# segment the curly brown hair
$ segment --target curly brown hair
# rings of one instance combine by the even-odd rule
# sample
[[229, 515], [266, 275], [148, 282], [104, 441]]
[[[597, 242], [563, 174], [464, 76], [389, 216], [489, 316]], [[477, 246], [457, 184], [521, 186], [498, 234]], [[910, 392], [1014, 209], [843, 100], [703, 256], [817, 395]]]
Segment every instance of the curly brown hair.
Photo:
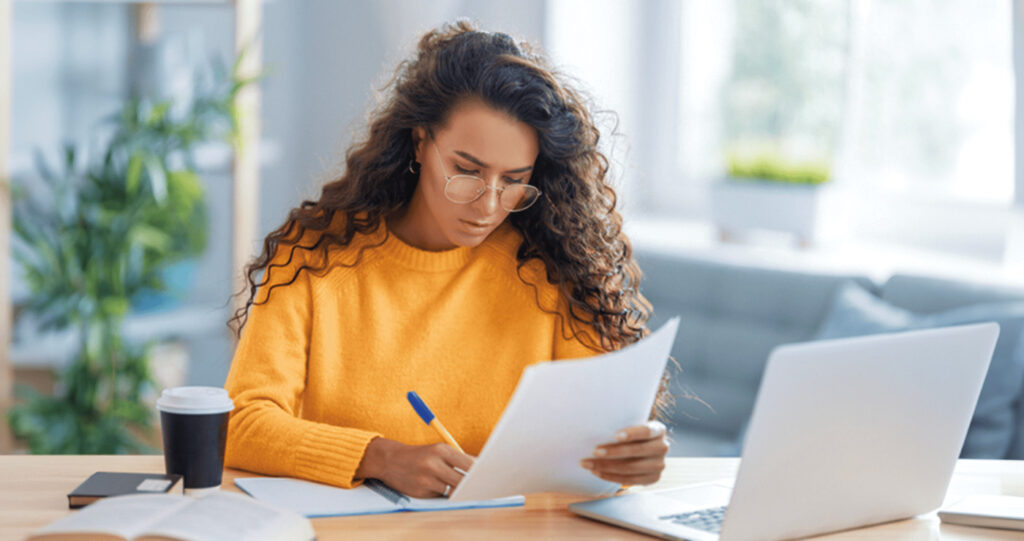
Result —
[[[445, 126], [449, 113], [464, 99], [478, 99], [537, 130], [539, 149], [531, 181], [544, 193], [537, 205], [507, 218], [524, 239], [517, 254], [519, 272], [530, 259], [543, 261], [549, 282], [557, 287], [569, 305], [570, 318], [561, 318], [564, 337], [575, 336], [594, 351], [612, 351], [644, 337], [651, 308], [638, 289], [641, 274], [616, 207], [616, 193], [608, 181], [609, 159], [597, 148], [601, 135], [592, 113], [592, 101], [572, 86], [534, 48], [503, 33], [483, 32], [467, 21], [458, 21], [428, 32], [420, 39], [415, 56], [401, 63], [384, 90], [385, 99], [371, 115], [367, 134], [346, 152], [344, 173], [324, 185], [318, 201], [304, 201], [290, 212], [284, 224], [264, 238], [262, 253], [246, 267], [249, 298], [228, 323], [238, 322], [236, 332], [239, 337], [259, 287], [267, 284], [267, 271], [257, 284], [258, 275], [272, 267], [289, 267], [297, 249], [316, 253], [319, 266], [302, 265], [287, 283], [273, 283], [267, 291], [265, 303], [274, 288], [289, 285], [303, 269], [320, 274], [329, 263], [326, 253], [331, 246], [348, 246], [355, 235], [375, 232], [384, 218], [404, 207], [412, 198], [418, 177], [406, 167], [414, 155], [412, 129], [423, 126], [430, 133]], [[287, 262], [270, 264], [276, 253], [289, 247]], [[345, 226], [330, 228], [339, 212]], [[317, 239], [308, 246], [300, 242], [305, 238]], [[599, 336], [591, 338], [588, 327]]]

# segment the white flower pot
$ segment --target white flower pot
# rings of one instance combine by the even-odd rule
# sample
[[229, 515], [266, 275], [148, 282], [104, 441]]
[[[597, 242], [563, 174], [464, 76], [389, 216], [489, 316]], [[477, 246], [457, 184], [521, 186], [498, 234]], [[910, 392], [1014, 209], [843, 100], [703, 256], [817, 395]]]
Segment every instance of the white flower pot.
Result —
[[819, 227], [819, 218], [825, 186], [796, 184], [763, 180], [728, 179], [713, 184], [711, 191], [712, 216], [723, 240], [729, 240], [745, 230], [766, 230], [793, 234], [803, 246], [809, 245], [816, 237]]

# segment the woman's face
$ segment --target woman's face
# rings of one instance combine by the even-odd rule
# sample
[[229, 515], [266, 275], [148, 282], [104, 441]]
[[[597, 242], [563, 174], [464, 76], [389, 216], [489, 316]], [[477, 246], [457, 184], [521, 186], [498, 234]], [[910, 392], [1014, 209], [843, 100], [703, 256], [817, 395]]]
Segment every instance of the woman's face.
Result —
[[538, 152], [538, 137], [533, 128], [477, 100], [467, 100], [453, 109], [445, 126], [430, 137], [425, 129], [417, 128], [414, 132], [416, 159], [421, 165], [418, 184], [408, 208], [394, 228], [399, 238], [419, 248], [427, 250], [445, 250], [460, 246], [471, 247], [480, 245], [510, 214], [501, 206], [497, 189], [486, 190], [473, 202], [462, 204], [454, 202], [445, 195], [446, 176], [467, 175], [479, 177], [489, 187], [502, 188], [512, 183], [529, 183]]

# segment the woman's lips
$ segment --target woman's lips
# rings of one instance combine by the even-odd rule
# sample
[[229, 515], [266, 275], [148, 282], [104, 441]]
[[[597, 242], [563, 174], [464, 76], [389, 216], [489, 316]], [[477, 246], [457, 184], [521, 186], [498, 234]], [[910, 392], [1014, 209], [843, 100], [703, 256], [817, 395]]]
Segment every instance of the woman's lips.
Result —
[[486, 223], [477, 222], [466, 220], [459, 220], [464, 223], [474, 228], [483, 229], [490, 227], [490, 224]]

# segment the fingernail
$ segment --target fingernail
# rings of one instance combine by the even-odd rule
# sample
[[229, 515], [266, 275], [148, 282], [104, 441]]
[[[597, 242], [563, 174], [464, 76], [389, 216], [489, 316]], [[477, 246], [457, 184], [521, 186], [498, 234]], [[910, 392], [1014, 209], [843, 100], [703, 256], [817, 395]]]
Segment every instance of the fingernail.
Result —
[[594, 451], [593, 455], [596, 457], [600, 457], [605, 456], [607, 452], [605, 448], [599, 448]]
[[627, 439], [628, 437], [627, 433], [624, 431], [620, 432], [618, 432], [615, 436], [618, 441], [623, 441]]
[[582, 460], [581, 462], [581, 466], [589, 470], [593, 468], [593, 461], [589, 460]]

